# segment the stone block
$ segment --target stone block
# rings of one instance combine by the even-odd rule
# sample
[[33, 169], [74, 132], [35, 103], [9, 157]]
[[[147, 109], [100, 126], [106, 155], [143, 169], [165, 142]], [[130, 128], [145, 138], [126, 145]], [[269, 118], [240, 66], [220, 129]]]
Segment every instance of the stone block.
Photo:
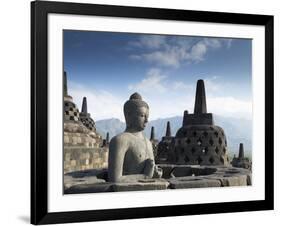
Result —
[[95, 183], [91, 184], [89, 183], [85, 184], [81, 184], [75, 185], [65, 189], [64, 193], [67, 194], [73, 194], [90, 193], [105, 192], [109, 192], [113, 191], [112, 188], [112, 183], [109, 183], [106, 182], [102, 183]]
[[247, 186], [247, 175], [237, 174], [233, 175], [229, 174], [226, 174], [222, 175], [214, 175], [207, 178], [219, 180], [224, 187], [227, 186]]
[[70, 175], [72, 174], [68, 174], [64, 175], [64, 184], [65, 188], [69, 188], [76, 185], [85, 184], [94, 184], [103, 183], [106, 181], [103, 179], [97, 178], [96, 176], [92, 176], [78, 177], [74, 177]]
[[222, 185], [220, 181], [215, 179], [210, 179], [195, 177], [182, 177], [180, 178], [174, 178], [169, 180], [170, 184], [170, 188], [174, 189], [191, 188], [197, 188], [214, 187], [221, 187]]
[[252, 185], [252, 174], [248, 174], [247, 177], [247, 185]]
[[64, 139], [64, 143], [68, 144], [69, 142], [69, 136], [66, 136], [65, 134]]
[[145, 180], [145, 179], [143, 180], [139, 180], [138, 182], [122, 183], [116, 183], [112, 185], [112, 187], [113, 191], [117, 192], [118, 191], [134, 191], [153, 190], [166, 190], [169, 184], [166, 180], [162, 179], [149, 179]]
[[76, 166], [76, 160], [71, 160], [70, 163], [71, 166]]

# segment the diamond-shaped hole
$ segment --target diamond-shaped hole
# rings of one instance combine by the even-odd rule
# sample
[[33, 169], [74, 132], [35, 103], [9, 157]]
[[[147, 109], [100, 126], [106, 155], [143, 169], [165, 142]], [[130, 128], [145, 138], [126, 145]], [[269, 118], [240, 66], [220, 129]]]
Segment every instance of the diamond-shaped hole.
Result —
[[218, 132], [216, 131], [215, 130], [214, 134], [217, 138], [218, 136]]
[[193, 133], [194, 138], [195, 137], [196, 137], [197, 134], [195, 130]]
[[223, 148], [224, 155], [226, 152], [226, 148]]
[[184, 153], [185, 149], [184, 151], [184, 148], [181, 148], [181, 153]]
[[214, 162], [215, 161], [213, 157], [210, 157], [209, 161], [212, 165]]
[[218, 155], [219, 151], [218, 146], [217, 148], [216, 146], [215, 151]]
[[203, 160], [202, 160], [200, 156], [197, 158], [198, 165], [199, 164], [200, 165]]
[[212, 138], [209, 140], [209, 144], [212, 146], [214, 143], [213, 139]]
[[224, 159], [221, 155], [220, 160], [223, 165], [224, 163]]
[[207, 137], [208, 133], [206, 131], [203, 133], [204, 137]]
[[191, 140], [188, 138], [186, 141], [187, 144], [190, 144]]
[[218, 143], [219, 142], [220, 145], [222, 145], [222, 140], [220, 136]]
[[193, 155], [196, 151], [197, 150], [193, 147], [191, 150], [191, 151]]

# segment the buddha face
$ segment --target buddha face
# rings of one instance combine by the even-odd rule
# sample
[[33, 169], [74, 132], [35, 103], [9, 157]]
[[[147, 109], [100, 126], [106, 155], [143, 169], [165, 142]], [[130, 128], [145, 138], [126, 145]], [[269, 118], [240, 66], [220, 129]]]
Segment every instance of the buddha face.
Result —
[[149, 113], [149, 109], [146, 107], [139, 107], [135, 112], [131, 112], [131, 113], [128, 118], [129, 118], [128, 124], [127, 126], [137, 131], [141, 131], [145, 129], [146, 124], [148, 121]]

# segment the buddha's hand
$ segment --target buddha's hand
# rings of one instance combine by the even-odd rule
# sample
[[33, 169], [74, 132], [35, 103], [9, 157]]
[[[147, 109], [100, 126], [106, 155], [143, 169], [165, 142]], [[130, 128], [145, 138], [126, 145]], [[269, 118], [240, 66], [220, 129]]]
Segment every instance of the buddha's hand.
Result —
[[154, 173], [155, 165], [154, 160], [150, 159], [147, 159], [145, 162], [145, 166], [144, 173], [147, 177], [152, 178], [152, 177]]
[[161, 178], [163, 174], [163, 172], [162, 168], [158, 167], [160, 166], [155, 165], [154, 173], [153, 178]]

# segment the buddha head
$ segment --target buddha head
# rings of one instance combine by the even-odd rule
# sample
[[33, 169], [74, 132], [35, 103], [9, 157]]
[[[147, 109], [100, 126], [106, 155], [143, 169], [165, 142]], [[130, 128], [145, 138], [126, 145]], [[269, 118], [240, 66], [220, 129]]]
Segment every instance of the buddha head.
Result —
[[128, 101], [124, 104], [124, 112], [126, 123], [126, 130], [135, 131], [143, 131], [148, 121], [149, 112], [149, 108], [148, 104], [144, 101], [143, 101], [141, 96], [137, 93], [133, 93], [130, 97]]

